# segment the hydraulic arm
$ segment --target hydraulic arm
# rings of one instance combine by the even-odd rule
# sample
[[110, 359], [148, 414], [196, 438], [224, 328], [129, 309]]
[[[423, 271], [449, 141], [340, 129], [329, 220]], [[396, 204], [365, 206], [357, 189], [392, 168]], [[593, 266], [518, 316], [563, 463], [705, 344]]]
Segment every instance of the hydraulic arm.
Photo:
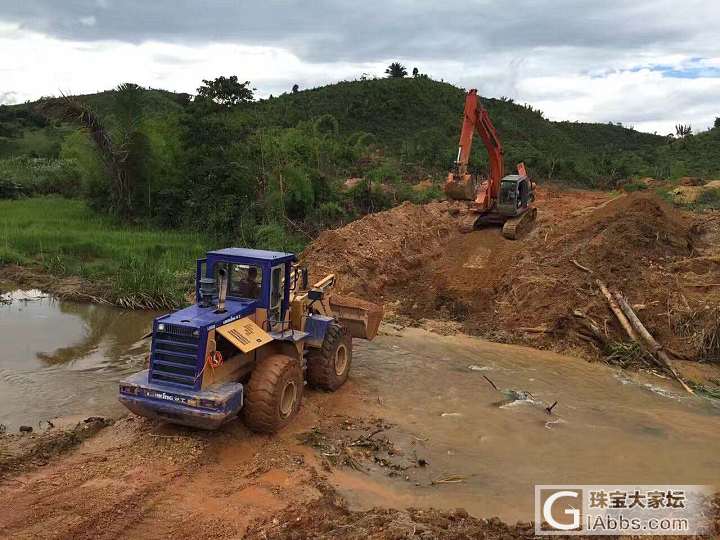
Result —
[[[467, 200], [474, 200], [482, 209], [489, 210], [492, 206], [492, 201], [497, 200], [500, 181], [504, 175], [503, 147], [492, 122], [486, 110], [480, 103], [475, 89], [471, 89], [466, 96], [463, 122], [458, 153], [454, 168], [449, 174], [446, 186], [446, 192], [453, 198]], [[474, 134], [476, 130], [481, 138], [488, 154], [490, 167], [489, 178], [485, 189], [478, 189], [474, 179], [468, 172], [468, 166]]]

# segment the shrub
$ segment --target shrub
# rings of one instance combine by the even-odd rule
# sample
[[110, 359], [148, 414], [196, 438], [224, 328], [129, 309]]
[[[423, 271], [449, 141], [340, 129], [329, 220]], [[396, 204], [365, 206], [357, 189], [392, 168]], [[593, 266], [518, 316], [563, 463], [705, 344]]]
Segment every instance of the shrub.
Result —
[[649, 189], [647, 185], [641, 182], [630, 182], [623, 185], [622, 188], [624, 191], [630, 193]]
[[8, 179], [0, 177], [0, 199], [16, 199], [23, 195], [23, 189], [21, 185]]
[[695, 207], [696, 206], [700, 208], [707, 209], [720, 210], [720, 188], [714, 188], [705, 190], [701, 193], [695, 203]]

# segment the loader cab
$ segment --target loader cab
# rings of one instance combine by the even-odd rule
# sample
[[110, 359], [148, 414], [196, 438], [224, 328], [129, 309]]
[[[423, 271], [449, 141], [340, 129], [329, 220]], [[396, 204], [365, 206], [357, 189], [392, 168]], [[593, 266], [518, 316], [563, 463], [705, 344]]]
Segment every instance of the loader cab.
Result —
[[500, 214], [507, 216], [515, 216], [523, 213], [534, 199], [530, 182], [527, 176], [513, 175], [508, 175], [501, 179], [498, 200], [498, 210]]
[[[286, 322], [290, 295], [290, 279], [291, 267], [296, 258], [294, 254], [270, 251], [239, 248], [229, 248], [208, 252], [207, 258], [198, 260], [196, 275], [196, 293], [197, 303], [210, 309], [217, 306], [220, 300], [218, 286], [226, 281], [227, 301], [228, 307], [238, 304], [254, 303], [257, 322], [265, 331], [278, 331], [287, 326]], [[213, 290], [211, 302], [207, 300], [208, 290]], [[214, 282], [215, 290], [206, 286]]]

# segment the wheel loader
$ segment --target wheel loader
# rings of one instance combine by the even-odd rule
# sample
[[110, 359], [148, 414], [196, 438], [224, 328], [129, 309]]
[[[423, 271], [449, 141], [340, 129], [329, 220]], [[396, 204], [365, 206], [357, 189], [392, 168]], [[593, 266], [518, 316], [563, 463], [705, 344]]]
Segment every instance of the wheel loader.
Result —
[[198, 260], [196, 270], [195, 304], [155, 319], [153, 323], [149, 368], [127, 377], [119, 383], [119, 401], [138, 415], [203, 429], [215, 429], [241, 415], [249, 429], [272, 434], [287, 425], [299, 410], [305, 385], [332, 392], [345, 383], [352, 364], [352, 338], [374, 339], [382, 317], [382, 308], [371, 303], [332, 294], [336, 276], [329, 275], [309, 288], [307, 269], [298, 265], [294, 254], [241, 248], [229, 248], [208, 252], [205, 258]]
[[[531, 229], [536, 218], [537, 209], [532, 206], [534, 199], [534, 184], [527, 174], [524, 163], [517, 165], [518, 175], [504, 175], [504, 153], [501, 141], [487, 112], [481, 104], [475, 89], [471, 89], [466, 96], [461, 134], [457, 157], [448, 176], [444, 190], [448, 199], [470, 201], [461, 217], [460, 230], [467, 233], [484, 224], [502, 224], [502, 233], [506, 238], [515, 239], [525, 234]], [[488, 154], [490, 167], [489, 178], [480, 183], [477, 176], [469, 173], [468, 165], [474, 132], [478, 131]]]

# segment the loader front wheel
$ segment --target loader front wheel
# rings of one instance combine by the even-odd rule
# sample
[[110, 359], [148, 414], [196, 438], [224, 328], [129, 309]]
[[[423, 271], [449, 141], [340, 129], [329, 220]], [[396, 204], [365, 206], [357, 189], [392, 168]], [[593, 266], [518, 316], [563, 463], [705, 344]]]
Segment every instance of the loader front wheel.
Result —
[[289, 356], [277, 354], [261, 359], [254, 370], [246, 387], [245, 401], [243, 409], [243, 415], [245, 423], [252, 431], [263, 433], [274, 433], [285, 427], [298, 412], [302, 398], [303, 388], [302, 371], [298, 362]]
[[337, 323], [332, 323], [328, 328], [321, 348], [313, 351], [308, 355], [307, 366], [307, 375], [308, 383], [313, 387], [329, 391], [334, 391], [344, 384], [348, 377], [352, 361], [352, 337], [347, 328]]

